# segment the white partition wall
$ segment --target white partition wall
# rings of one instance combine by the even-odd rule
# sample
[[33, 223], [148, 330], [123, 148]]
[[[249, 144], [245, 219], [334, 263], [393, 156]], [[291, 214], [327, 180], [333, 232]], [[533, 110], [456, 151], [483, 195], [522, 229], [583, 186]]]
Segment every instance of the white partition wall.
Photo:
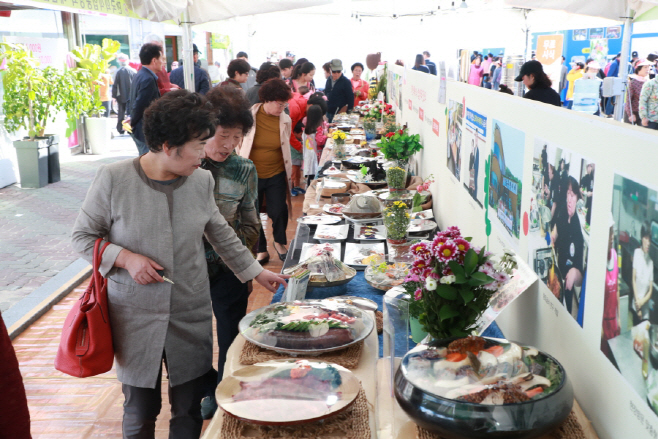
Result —
[[[651, 332], [644, 318], [654, 321], [650, 300], [634, 318], [628, 299], [633, 297], [633, 275], [638, 291], [645, 285], [652, 286], [650, 261], [658, 255], [658, 132], [619, 123], [449, 80], [446, 85], [445, 104], [439, 102], [440, 78], [395, 66], [389, 71], [389, 101], [398, 107], [398, 122], [408, 125], [412, 133], [420, 133], [424, 148], [417, 163], [422, 176], [434, 175], [434, 208], [441, 228], [456, 224], [479, 245], [487, 243], [496, 254], [506, 247], [516, 250], [520, 260], [539, 270], [551, 255], [545, 233], [533, 226], [549, 216], [550, 206], [539, 206], [544, 162], [559, 168], [562, 161], [570, 166], [561, 173], [565, 183], [572, 180], [585, 184], [592, 196], [590, 216], [578, 208], [567, 224], [580, 224], [580, 229], [561, 227], [558, 269], [564, 268], [566, 281], [572, 284], [571, 312], [566, 308], [567, 295], [560, 301], [541, 279], [500, 315], [497, 322], [507, 338], [535, 346], [555, 356], [564, 365], [573, 384], [577, 399], [594, 425], [600, 438], [658, 438], [658, 416], [647, 402], [658, 397], [658, 348], [655, 353], [655, 365], [651, 363], [652, 347], [644, 348], [642, 336]], [[608, 334], [602, 344], [602, 330], [606, 289], [613, 292], [615, 276], [622, 298], [608, 301], [608, 314], [618, 305], [620, 334]], [[641, 253], [643, 223], [650, 227], [649, 253]], [[477, 178], [468, 171], [473, 161], [470, 153], [476, 143], [479, 155]], [[608, 246], [611, 223], [614, 231], [613, 247], [618, 256], [609, 260]], [[617, 363], [617, 368], [600, 349], [603, 343]], [[584, 176], [595, 164], [593, 184]], [[633, 341], [646, 357], [644, 362], [633, 348]], [[487, 159], [493, 172], [484, 172]], [[490, 233], [487, 237], [487, 218], [490, 223]]]

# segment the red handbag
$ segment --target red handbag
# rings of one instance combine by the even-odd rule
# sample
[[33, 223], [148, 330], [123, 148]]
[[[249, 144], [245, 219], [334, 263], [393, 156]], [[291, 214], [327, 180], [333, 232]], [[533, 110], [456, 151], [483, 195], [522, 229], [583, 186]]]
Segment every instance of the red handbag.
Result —
[[107, 280], [101, 276], [99, 269], [103, 253], [109, 242], [100, 248], [102, 239], [98, 238], [94, 245], [92, 278], [85, 292], [78, 300], [69, 313], [65, 321], [57, 354], [55, 358], [54, 366], [58, 370], [69, 375], [82, 378], [98, 375], [109, 371], [112, 367], [114, 359], [114, 353], [111, 328], [109, 317], [107, 295]]

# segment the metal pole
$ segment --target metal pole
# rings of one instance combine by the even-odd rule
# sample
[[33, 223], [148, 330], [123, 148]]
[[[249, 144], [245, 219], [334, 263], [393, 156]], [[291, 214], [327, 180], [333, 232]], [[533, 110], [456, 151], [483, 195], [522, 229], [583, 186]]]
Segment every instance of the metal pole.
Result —
[[634, 13], [629, 6], [627, 8], [626, 17], [624, 17], [624, 29], [622, 43], [622, 47], [619, 70], [619, 77], [622, 84], [622, 91], [621, 96], [617, 96], [614, 113], [614, 119], [620, 122], [623, 118], [624, 108], [624, 100], [626, 93], [628, 74], [628, 61], [630, 57], [631, 41], [633, 22], [632, 23]]
[[186, 89], [195, 93], [194, 67], [193, 54], [192, 32], [191, 27], [192, 23], [190, 22], [188, 9], [186, 8], [183, 13], [183, 20], [181, 23], [183, 30], [183, 49], [184, 83]]

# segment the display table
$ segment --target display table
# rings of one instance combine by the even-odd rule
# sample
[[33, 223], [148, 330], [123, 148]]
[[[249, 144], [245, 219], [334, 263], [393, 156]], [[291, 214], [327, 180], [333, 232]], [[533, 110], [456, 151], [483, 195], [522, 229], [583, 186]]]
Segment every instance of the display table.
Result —
[[[365, 339], [364, 346], [361, 358], [357, 368], [352, 371], [360, 381], [365, 392], [369, 408], [369, 421], [372, 438], [378, 438], [375, 420], [375, 407], [377, 395], [376, 388], [376, 365], [378, 357], [378, 342], [377, 333], [374, 329], [371, 334]], [[239, 334], [227, 352], [227, 359], [224, 371], [225, 377], [244, 366], [239, 363], [240, 353], [246, 340]], [[204, 439], [223, 439], [221, 436], [221, 431], [224, 415], [222, 410], [218, 409], [216, 413], [202, 437]]]
[[[379, 439], [416, 439], [416, 425], [400, 407], [393, 393], [391, 385], [392, 381], [390, 365], [390, 358], [382, 358], [377, 361], [377, 391], [376, 408], [377, 434]], [[599, 439], [591, 424], [575, 400], [572, 411], [585, 436], [565, 435], [552, 432], [539, 439]], [[401, 359], [395, 358], [395, 369], [399, 366]]]

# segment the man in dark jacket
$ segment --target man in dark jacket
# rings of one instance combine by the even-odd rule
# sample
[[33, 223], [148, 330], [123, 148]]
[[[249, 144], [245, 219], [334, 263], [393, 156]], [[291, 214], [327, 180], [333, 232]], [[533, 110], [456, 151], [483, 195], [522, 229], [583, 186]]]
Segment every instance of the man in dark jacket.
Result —
[[136, 71], [128, 65], [128, 56], [124, 54], [120, 54], [117, 58], [119, 63], [121, 66], [118, 71], [117, 71], [112, 89], [112, 97], [117, 100], [118, 108], [118, 113], [117, 130], [119, 134], [124, 134], [123, 121], [126, 115], [126, 110], [129, 106], [129, 101], [132, 81]]
[[425, 65], [429, 68], [430, 74], [437, 76], [437, 69], [435, 63], [434, 63], [430, 60], [430, 56], [431, 56], [429, 51], [425, 51], [424, 50], [423, 55], [425, 61]]
[[160, 97], [160, 93], [157, 83], [157, 76], [156, 72], [162, 69], [162, 48], [156, 44], [146, 43], [140, 50], [140, 60], [142, 67], [133, 78], [130, 96], [130, 113], [131, 117], [130, 122], [132, 129], [132, 136], [137, 146], [140, 156], [146, 153], [150, 150], [146, 144], [144, 134], [142, 128], [143, 115], [145, 110], [152, 102]]
[[[200, 52], [199, 51], [196, 44], [193, 44], [194, 77], [195, 85], [195, 92], [205, 95], [210, 90], [210, 83], [208, 75], [205, 71], [196, 65], [198, 61]], [[184, 72], [185, 66], [181, 65], [181, 66], [172, 71], [170, 75], [170, 82], [177, 85], [181, 88], [185, 88], [184, 81]]]
[[342, 74], [343, 68], [341, 59], [333, 59], [330, 64], [331, 72], [331, 76], [327, 79], [324, 92], [327, 97], [327, 102], [328, 110], [327, 117], [331, 123], [335, 114], [339, 112], [344, 112], [353, 108], [354, 102], [354, 94], [351, 81]]

